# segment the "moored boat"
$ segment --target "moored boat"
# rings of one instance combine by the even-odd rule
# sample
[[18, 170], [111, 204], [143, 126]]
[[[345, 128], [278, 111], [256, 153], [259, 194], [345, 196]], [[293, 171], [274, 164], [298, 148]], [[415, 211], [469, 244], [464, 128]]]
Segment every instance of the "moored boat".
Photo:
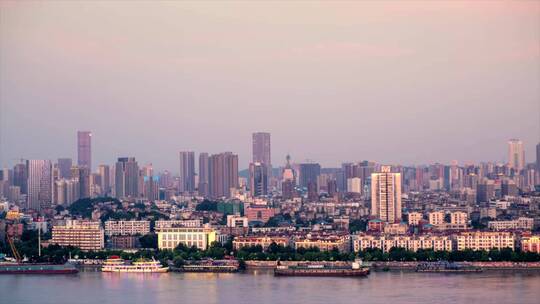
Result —
[[331, 266], [323, 264], [309, 264], [294, 266], [287, 266], [279, 265], [275, 268], [274, 273], [275, 276], [316, 276], [339, 277], [358, 277], [365, 276], [369, 275], [370, 271], [368, 267], [362, 267], [359, 262], [355, 262], [350, 266]]
[[63, 264], [48, 264], [26, 263], [0, 263], [0, 274], [75, 274], [79, 270], [69, 263]]
[[128, 263], [120, 257], [116, 256], [112, 256], [103, 263], [101, 270], [103, 272], [124, 272], [147, 273], [164, 273], [168, 271], [168, 267], [162, 266], [160, 262], [153, 259], [152, 260], [142, 259], [135, 261], [132, 263]]
[[454, 262], [442, 261], [436, 262], [425, 262], [418, 264], [415, 270], [416, 272], [439, 273], [478, 273], [483, 271], [483, 269], [479, 267], [475, 267], [465, 264], [458, 263]]

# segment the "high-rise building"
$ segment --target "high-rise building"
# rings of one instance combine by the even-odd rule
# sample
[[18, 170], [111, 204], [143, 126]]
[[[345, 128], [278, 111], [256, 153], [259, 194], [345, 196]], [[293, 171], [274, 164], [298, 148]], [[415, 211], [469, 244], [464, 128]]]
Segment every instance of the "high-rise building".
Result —
[[151, 201], [156, 201], [159, 197], [159, 192], [158, 188], [159, 182], [159, 177], [157, 176], [144, 176], [144, 185], [143, 194], [145, 198]]
[[508, 165], [510, 169], [514, 169], [515, 171], [519, 172], [525, 168], [525, 155], [524, 151], [523, 142], [518, 139], [510, 139], [508, 142]]
[[90, 170], [88, 167], [84, 166], [73, 166], [71, 169], [71, 174], [72, 178], [78, 180], [80, 189], [79, 190], [79, 196], [82, 198], [86, 198], [91, 196], [90, 193]]
[[393, 223], [401, 221], [402, 214], [401, 205], [401, 173], [394, 173], [390, 172], [390, 166], [381, 166], [381, 173], [371, 173], [371, 215], [387, 222]]
[[103, 196], [107, 196], [111, 194], [110, 177], [110, 167], [107, 165], [100, 165], [98, 168], [98, 172], [100, 176], [100, 180], [101, 184], [100, 183], [101, 191], [101, 195]]
[[267, 168], [265, 164], [258, 162], [250, 163], [249, 168], [249, 186], [251, 194], [254, 197], [264, 196], [268, 194], [268, 172]]
[[536, 161], [537, 171], [539, 171], [540, 173], [540, 144], [539, 142], [536, 146]]
[[13, 171], [13, 184], [14, 186], [18, 186], [20, 189], [21, 194], [27, 194], [28, 192], [27, 181], [28, 183], [28, 172], [26, 163], [19, 163], [14, 166]]
[[356, 193], [360, 194], [362, 191], [362, 186], [361, 179], [358, 177], [355, 177], [347, 179], [347, 192], [352, 193]]
[[58, 161], [58, 167], [59, 173], [58, 177], [61, 179], [70, 179], [71, 177], [72, 158], [59, 158]]
[[91, 139], [92, 133], [89, 131], [78, 131], [77, 137], [78, 139], [78, 166], [84, 166], [92, 170], [91, 161]]
[[200, 153], [199, 156], [199, 174], [198, 187], [199, 195], [204, 196], [208, 196], [209, 192], [209, 157], [208, 153]]
[[264, 132], [257, 132], [252, 134], [252, 155], [253, 153], [252, 162], [255, 163], [260, 163], [264, 164], [267, 168], [267, 173], [270, 178], [272, 171], [271, 173], [272, 168], [271, 163], [271, 138], [270, 133]]
[[231, 189], [238, 188], [238, 155], [234, 154], [231, 151], [213, 155], [209, 156], [209, 196], [214, 198], [229, 197], [231, 196]]
[[52, 204], [52, 192], [53, 188], [52, 181], [52, 163], [48, 160], [27, 160], [26, 166], [28, 169], [28, 179], [27, 186], [28, 184], [27, 209], [39, 210], [50, 207]]
[[80, 188], [78, 179], [60, 179], [55, 182], [56, 190], [56, 199], [55, 203], [59, 205], [68, 206], [80, 198], [79, 192]]
[[317, 178], [320, 174], [321, 168], [319, 164], [317, 163], [302, 163], [304, 164], [300, 164], [299, 171], [300, 186], [303, 187], [307, 188], [309, 183], [314, 183], [316, 186], [317, 182]]
[[193, 192], [195, 189], [195, 156], [194, 152], [190, 151], [183, 151], [179, 153], [180, 165], [180, 183], [179, 192]]
[[137, 163], [134, 157], [123, 157], [119, 158], [115, 166], [115, 198], [132, 197], [139, 197], [139, 168]]

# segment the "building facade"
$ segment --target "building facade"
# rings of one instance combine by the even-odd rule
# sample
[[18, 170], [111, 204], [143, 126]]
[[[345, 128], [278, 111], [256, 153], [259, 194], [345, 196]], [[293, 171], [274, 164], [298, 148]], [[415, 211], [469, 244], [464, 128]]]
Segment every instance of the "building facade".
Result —
[[104, 231], [99, 221], [86, 221], [68, 220], [65, 225], [55, 225], [52, 229], [52, 238], [50, 242], [52, 244], [57, 244], [61, 246], [73, 246], [85, 251], [96, 250], [100, 250], [104, 248]]
[[390, 173], [390, 166], [383, 166], [380, 173], [371, 173], [371, 215], [384, 221], [393, 223], [401, 221], [402, 214], [401, 203], [401, 173]]

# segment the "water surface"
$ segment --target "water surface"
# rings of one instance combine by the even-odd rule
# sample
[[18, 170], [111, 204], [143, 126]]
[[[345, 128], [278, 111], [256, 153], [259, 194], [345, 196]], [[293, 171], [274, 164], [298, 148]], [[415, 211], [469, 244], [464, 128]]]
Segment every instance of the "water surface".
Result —
[[106, 304], [111, 303], [266, 303], [273, 304], [292, 303], [446, 303], [540, 303], [540, 274], [523, 272], [486, 272], [478, 274], [443, 274], [404, 272], [373, 272], [368, 278], [332, 278], [274, 277], [270, 271], [253, 271], [248, 273], [226, 274], [169, 273], [165, 274], [119, 274], [88, 271], [73, 275], [48, 276], [32, 275], [0, 275], [0, 303], [12, 304], [25, 303], [53, 304], [94, 303]]

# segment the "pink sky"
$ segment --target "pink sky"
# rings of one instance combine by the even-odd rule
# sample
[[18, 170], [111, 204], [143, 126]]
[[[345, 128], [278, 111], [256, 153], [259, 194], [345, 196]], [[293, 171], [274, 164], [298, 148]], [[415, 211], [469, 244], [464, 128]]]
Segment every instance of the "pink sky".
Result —
[[498, 1], [276, 2], [191, 2], [61, 1], [55, 2], [1, 1], [0, 9], [0, 166], [12, 165], [16, 158], [42, 158], [75, 157], [76, 129], [88, 129], [94, 132], [94, 163], [112, 163], [117, 156], [135, 156], [142, 162], [153, 162], [158, 169], [177, 169], [177, 151], [186, 149], [213, 153], [228, 150], [239, 153], [241, 166], [245, 168], [250, 158], [250, 134], [254, 131], [272, 132], [273, 162], [280, 165], [288, 152], [297, 161], [312, 159], [328, 166], [337, 166], [341, 162], [367, 159], [387, 163], [415, 164], [456, 159], [460, 161], [505, 161], [507, 139], [517, 137], [525, 142], [528, 161], [533, 161], [533, 147], [540, 139], [540, 1]]

